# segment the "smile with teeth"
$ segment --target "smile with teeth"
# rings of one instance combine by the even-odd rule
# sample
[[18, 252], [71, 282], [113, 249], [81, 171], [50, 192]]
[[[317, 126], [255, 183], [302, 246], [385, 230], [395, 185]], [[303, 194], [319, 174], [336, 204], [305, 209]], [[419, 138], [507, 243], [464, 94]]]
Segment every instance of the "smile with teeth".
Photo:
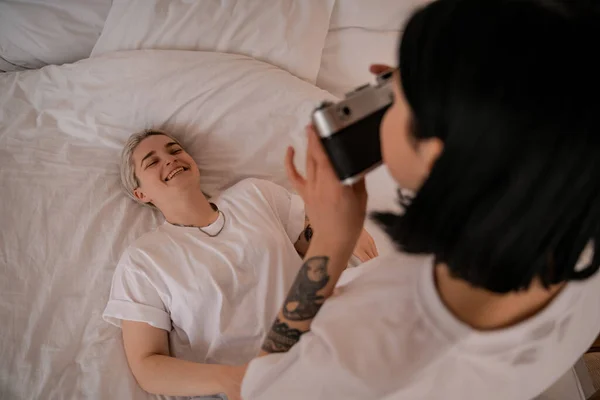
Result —
[[167, 177], [165, 178], [165, 182], [168, 181], [181, 172], [188, 170], [184, 167], [178, 167], [169, 173]]

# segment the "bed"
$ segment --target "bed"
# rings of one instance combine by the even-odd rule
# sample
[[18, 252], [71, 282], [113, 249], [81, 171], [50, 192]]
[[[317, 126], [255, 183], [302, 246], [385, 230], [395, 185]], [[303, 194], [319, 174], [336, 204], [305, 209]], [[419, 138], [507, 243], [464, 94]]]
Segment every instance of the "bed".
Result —
[[[183, 0], [96, 0], [84, 3], [71, 0], [58, 3], [40, 0], [0, 2], [0, 70], [12, 72], [0, 73], [0, 249], [0, 319], [5, 321], [0, 332], [0, 399], [156, 399], [138, 387], [126, 363], [119, 330], [101, 319], [117, 258], [130, 242], [162, 221], [159, 215], [130, 201], [119, 189], [118, 162], [121, 146], [132, 132], [149, 127], [166, 129], [179, 137], [201, 167], [203, 189], [212, 195], [246, 177], [266, 178], [289, 188], [282, 163], [285, 148], [291, 144], [302, 154], [307, 146], [303, 130], [312, 109], [322, 100], [332, 100], [369, 79], [367, 68], [371, 61], [394, 63], [396, 40], [402, 23], [412, 8], [422, 2], [314, 0], [294, 4], [289, 0], [187, 2]], [[396, 187], [384, 167], [368, 176], [369, 210], [394, 208]], [[394, 250], [381, 231], [369, 221], [367, 227], [374, 237], [382, 254]], [[269, 2], [268, 12], [258, 8]]]

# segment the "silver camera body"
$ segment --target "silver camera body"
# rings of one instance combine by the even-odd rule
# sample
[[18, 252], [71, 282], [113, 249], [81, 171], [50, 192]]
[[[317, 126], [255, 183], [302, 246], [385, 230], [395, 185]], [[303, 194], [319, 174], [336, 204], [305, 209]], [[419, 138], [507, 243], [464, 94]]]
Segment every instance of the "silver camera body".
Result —
[[314, 111], [312, 115], [312, 121], [335, 171], [342, 184], [351, 185], [360, 180], [364, 175], [378, 166], [382, 163], [380, 144], [379, 128], [383, 117], [388, 108], [392, 105], [394, 97], [393, 90], [392, 71], [386, 71], [378, 76], [375, 84], [368, 84], [360, 87], [347, 94], [344, 99], [336, 103], [326, 102], [321, 103]]

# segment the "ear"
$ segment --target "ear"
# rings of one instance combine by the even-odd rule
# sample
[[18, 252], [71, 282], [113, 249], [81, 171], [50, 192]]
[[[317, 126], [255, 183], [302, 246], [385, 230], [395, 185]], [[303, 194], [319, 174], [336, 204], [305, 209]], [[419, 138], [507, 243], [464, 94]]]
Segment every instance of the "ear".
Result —
[[144, 203], [149, 203], [152, 201], [140, 188], [136, 188], [133, 192], [134, 196], [139, 200]]
[[442, 140], [436, 137], [431, 138], [423, 139], [419, 140], [418, 145], [419, 146], [418, 150], [419, 154], [424, 161], [427, 166], [429, 172], [443, 151], [444, 147], [444, 144]]

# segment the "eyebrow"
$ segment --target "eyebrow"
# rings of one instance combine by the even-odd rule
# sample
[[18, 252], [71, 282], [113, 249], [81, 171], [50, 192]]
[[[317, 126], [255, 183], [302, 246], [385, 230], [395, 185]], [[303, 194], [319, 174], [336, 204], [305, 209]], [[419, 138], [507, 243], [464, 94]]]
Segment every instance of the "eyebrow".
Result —
[[140, 167], [142, 166], [144, 161], [148, 158], [156, 154], [155, 151], [150, 151], [140, 162]]
[[[140, 167], [141, 167], [144, 161], [148, 158], [156, 154], [155, 150], [151, 151], [147, 154], [143, 158], [140, 162]], [[164, 147], [168, 149], [169, 148], [173, 146], [179, 146], [179, 144], [175, 142], [170, 142], [166, 144], [165, 145]]]

